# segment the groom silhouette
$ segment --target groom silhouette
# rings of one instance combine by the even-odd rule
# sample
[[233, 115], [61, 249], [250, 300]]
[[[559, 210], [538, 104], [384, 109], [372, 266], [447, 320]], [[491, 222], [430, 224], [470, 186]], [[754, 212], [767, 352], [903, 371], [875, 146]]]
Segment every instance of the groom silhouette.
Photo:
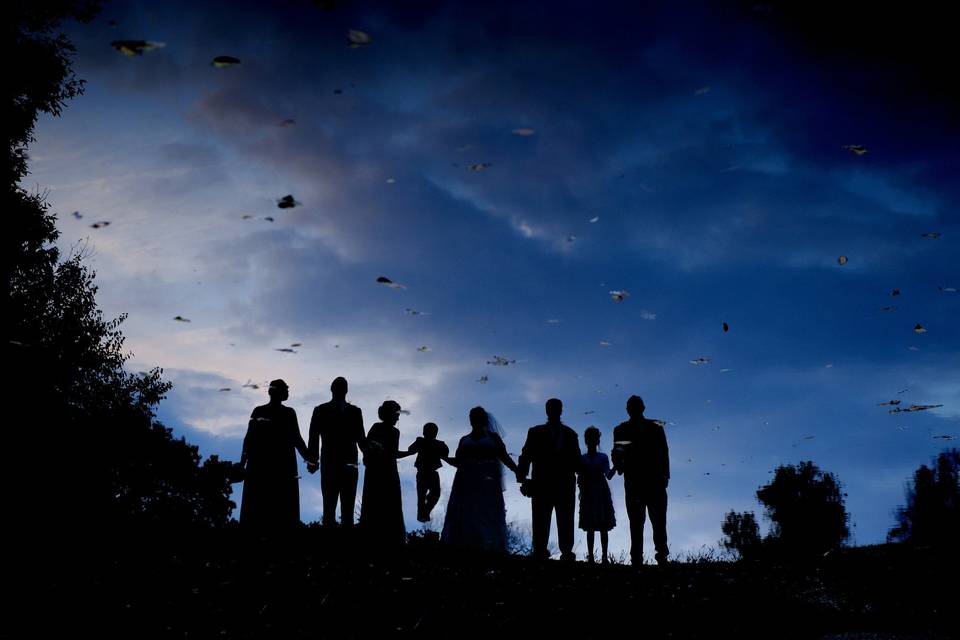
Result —
[[537, 558], [549, 558], [548, 543], [551, 515], [556, 510], [557, 531], [561, 560], [570, 561], [575, 559], [573, 552], [575, 498], [576, 494], [576, 473], [581, 456], [577, 432], [560, 421], [562, 403], [559, 399], [553, 398], [546, 402], [547, 423], [530, 428], [519, 458], [517, 480], [523, 485], [529, 487], [526, 480], [528, 470], [533, 465], [532, 488], [525, 492], [531, 495], [532, 507], [532, 555]]

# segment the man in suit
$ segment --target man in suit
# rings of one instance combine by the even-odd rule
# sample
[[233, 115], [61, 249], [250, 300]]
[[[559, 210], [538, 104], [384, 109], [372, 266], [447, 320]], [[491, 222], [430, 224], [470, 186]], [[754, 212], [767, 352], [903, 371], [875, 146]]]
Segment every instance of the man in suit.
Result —
[[581, 455], [578, 436], [575, 431], [561, 422], [562, 402], [554, 397], [546, 402], [547, 423], [529, 428], [519, 459], [517, 479], [521, 484], [525, 484], [528, 471], [533, 465], [532, 484], [532, 518], [533, 556], [539, 558], [549, 558], [549, 553], [547, 549], [552, 511], [556, 510], [557, 531], [561, 560], [570, 561], [575, 559], [573, 552], [575, 498], [576, 494], [576, 475]]
[[319, 459], [319, 464], [307, 465], [311, 474], [320, 469], [323, 509], [323, 524], [330, 527], [336, 523], [336, 507], [339, 499], [341, 512], [341, 526], [350, 527], [354, 522], [354, 512], [358, 479], [358, 460], [357, 449], [366, 454], [366, 436], [364, 431], [362, 413], [359, 408], [346, 402], [348, 384], [346, 378], [338, 377], [331, 384], [332, 400], [314, 408], [310, 424], [308, 440], [308, 449], [313, 460]]
[[628, 399], [626, 407], [630, 419], [614, 428], [614, 446], [611, 457], [614, 469], [624, 476], [625, 499], [630, 526], [632, 563], [640, 566], [643, 562], [643, 531], [647, 511], [649, 513], [653, 534], [657, 564], [666, 564], [668, 555], [666, 526], [667, 494], [666, 490], [670, 477], [668, 448], [663, 426], [644, 417], [645, 404], [639, 396], [633, 395]]

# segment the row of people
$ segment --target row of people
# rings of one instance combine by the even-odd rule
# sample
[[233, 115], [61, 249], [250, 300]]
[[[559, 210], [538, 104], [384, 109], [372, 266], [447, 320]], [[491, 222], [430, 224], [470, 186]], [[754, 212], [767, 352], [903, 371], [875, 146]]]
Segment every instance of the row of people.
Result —
[[615, 427], [612, 461], [599, 451], [600, 431], [592, 426], [583, 434], [588, 453], [582, 455], [576, 431], [561, 422], [562, 402], [556, 398], [546, 401], [546, 423], [530, 428], [517, 463], [508, 455], [497, 420], [480, 406], [469, 411], [471, 431], [460, 439], [453, 457], [445, 443], [437, 438], [437, 424], [427, 423], [421, 436], [405, 450], [399, 449], [400, 404], [388, 399], [378, 409], [379, 420], [365, 434], [361, 409], [347, 402], [348, 382], [340, 376], [331, 385], [332, 400], [314, 408], [307, 443], [302, 439], [294, 410], [281, 404], [290, 396], [288, 386], [280, 379], [269, 383], [270, 403], [253, 409], [240, 463], [246, 479], [239, 521], [246, 528], [259, 531], [282, 529], [299, 523], [299, 495], [295, 451], [305, 460], [309, 473], [320, 472], [324, 525], [335, 525], [338, 502], [342, 527], [352, 527], [361, 453], [365, 470], [359, 527], [380, 546], [400, 543], [406, 539], [397, 459], [416, 454], [417, 521], [427, 522], [440, 497], [439, 470], [444, 462], [456, 468], [440, 540], [458, 546], [498, 551], [507, 551], [503, 466], [510, 470], [532, 504], [532, 554], [546, 558], [551, 519], [555, 513], [561, 559], [572, 560], [574, 511], [577, 485], [580, 489], [579, 527], [587, 532], [588, 558], [593, 561], [594, 532], [600, 531], [603, 560], [607, 557], [607, 532], [617, 524], [608, 482], [616, 473], [623, 474], [633, 562], [642, 563], [642, 535], [647, 512], [651, 520], [658, 563], [667, 560], [666, 516], [669, 457], [663, 426], [644, 417], [643, 399], [633, 395], [626, 403], [629, 420]]

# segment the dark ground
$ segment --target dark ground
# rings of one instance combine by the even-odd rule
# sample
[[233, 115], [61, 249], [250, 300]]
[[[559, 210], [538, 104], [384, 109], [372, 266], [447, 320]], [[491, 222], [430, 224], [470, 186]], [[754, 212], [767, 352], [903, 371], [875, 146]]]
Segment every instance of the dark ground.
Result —
[[43, 596], [50, 615], [43, 628], [62, 626], [73, 635], [104, 637], [252, 638], [349, 637], [391, 634], [474, 637], [479, 633], [538, 635], [548, 633], [564, 638], [617, 637], [914, 638], [957, 638], [958, 561], [938, 551], [895, 545], [853, 548], [800, 564], [700, 561], [673, 564], [667, 567], [541, 563], [522, 557], [457, 553], [428, 538], [418, 538], [389, 556], [376, 557], [313, 527], [283, 544], [249, 544], [231, 530], [214, 535], [164, 536], [125, 533], [128, 545], [93, 543], [65, 565], [40, 579], [48, 586]]

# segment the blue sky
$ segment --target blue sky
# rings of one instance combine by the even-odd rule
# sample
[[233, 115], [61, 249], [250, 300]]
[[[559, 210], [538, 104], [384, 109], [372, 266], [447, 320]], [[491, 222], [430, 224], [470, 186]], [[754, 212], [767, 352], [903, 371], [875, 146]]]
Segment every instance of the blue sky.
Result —
[[[528, 427], [543, 421], [543, 402], [554, 395], [565, 402], [564, 420], [579, 432], [596, 424], [606, 451], [629, 394], [643, 395], [650, 416], [666, 420], [673, 469], [668, 527], [674, 553], [716, 543], [725, 510], [757, 509], [754, 493], [776, 465], [811, 459], [845, 483], [857, 544], [882, 541], [910, 473], [960, 434], [960, 294], [939, 288], [960, 288], [960, 232], [957, 128], [946, 103], [869, 57], [823, 55], [784, 33], [774, 11], [674, 3], [644, 7], [511, 4], [509, 10], [436, 2], [413, 10], [355, 2], [328, 12], [309, 3], [116, 3], [91, 24], [68, 26], [87, 91], [58, 118], [41, 118], [25, 187], [47, 189], [67, 251], [84, 251], [97, 274], [100, 304], [108, 316], [129, 313], [124, 329], [134, 371], [160, 365], [175, 387], [158, 411], [162, 420], [207, 453], [237, 458], [249, 413], [266, 395], [242, 384], [286, 378], [305, 435], [312, 406], [329, 398], [329, 381], [344, 374], [368, 427], [386, 397], [402, 403], [401, 442], [411, 442], [427, 420], [439, 423], [440, 437], [453, 446], [468, 429], [468, 408], [480, 404], [499, 417], [510, 451], [518, 454]], [[304, 520], [320, 518], [319, 479], [303, 474], [301, 497]], [[166, 46], [127, 58], [108, 46], [116, 39], [147, 39]], [[619, 477], [612, 487], [621, 525], [610, 536], [614, 551], [629, 541]], [[407, 528], [414, 528], [413, 465], [401, 460]], [[507, 490], [508, 519], [529, 523], [529, 504], [512, 485]], [[924, 412], [890, 414], [880, 402], [944, 405]], [[347, 47], [349, 28], [370, 33], [369, 46]], [[209, 61], [220, 54], [241, 58], [237, 68], [213, 68]], [[302, 205], [281, 211], [275, 203], [289, 193]], [[396, 290], [375, 282], [380, 275], [407, 286]], [[487, 364], [496, 354], [517, 361], [504, 367]], [[454, 474], [446, 468], [441, 475], [446, 495]], [[630, 292], [621, 303], [610, 298], [614, 289]], [[863, 144], [864, 156], [840, 148]], [[300, 342], [293, 355], [275, 350]]]

